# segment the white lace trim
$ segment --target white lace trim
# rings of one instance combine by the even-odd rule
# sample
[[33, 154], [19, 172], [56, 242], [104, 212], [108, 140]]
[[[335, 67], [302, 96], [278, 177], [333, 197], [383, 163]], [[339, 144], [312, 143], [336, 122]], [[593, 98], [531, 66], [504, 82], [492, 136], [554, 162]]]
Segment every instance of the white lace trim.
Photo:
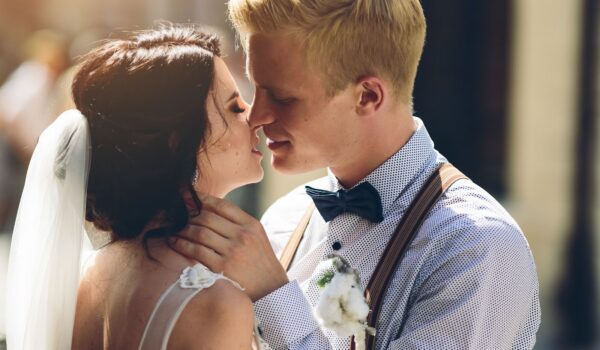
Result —
[[211, 287], [217, 280], [222, 279], [228, 280], [230, 282], [239, 289], [243, 291], [244, 289], [241, 285], [225, 276], [221, 273], [212, 272], [209, 268], [200, 263], [198, 263], [193, 266], [186, 267], [180, 276], [179, 281], [179, 286], [184, 289], [205, 289]]

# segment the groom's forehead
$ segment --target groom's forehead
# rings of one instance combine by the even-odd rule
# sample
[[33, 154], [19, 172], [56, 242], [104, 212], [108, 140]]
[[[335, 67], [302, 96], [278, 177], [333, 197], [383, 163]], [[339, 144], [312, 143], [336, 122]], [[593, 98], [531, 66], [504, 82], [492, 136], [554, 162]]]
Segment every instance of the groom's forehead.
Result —
[[294, 43], [285, 40], [286, 37], [276, 36], [253, 35], [249, 39], [246, 66], [247, 74], [249, 78], [259, 85], [272, 86], [282, 86], [289, 82], [293, 85], [303, 81], [307, 73], [302, 54], [298, 47], [294, 47]]
[[257, 66], [267, 65], [270, 69], [286, 68], [289, 70], [304, 65], [304, 57], [298, 41], [289, 35], [273, 34], [254, 34], [249, 36], [247, 48], [247, 57], [250, 64]]

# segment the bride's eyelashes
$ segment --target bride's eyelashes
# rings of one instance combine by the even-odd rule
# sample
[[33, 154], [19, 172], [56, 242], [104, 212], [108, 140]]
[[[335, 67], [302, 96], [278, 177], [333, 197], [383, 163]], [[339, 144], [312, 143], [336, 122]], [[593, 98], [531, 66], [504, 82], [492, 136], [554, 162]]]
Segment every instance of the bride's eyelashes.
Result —
[[246, 105], [242, 99], [239, 96], [235, 99], [229, 104], [227, 109], [232, 113], [235, 114], [240, 114], [245, 113], [247, 109]]
[[231, 110], [233, 113], [240, 114], [245, 112], [246, 110], [246, 109], [242, 107], [237, 103], [235, 103], [231, 108]]

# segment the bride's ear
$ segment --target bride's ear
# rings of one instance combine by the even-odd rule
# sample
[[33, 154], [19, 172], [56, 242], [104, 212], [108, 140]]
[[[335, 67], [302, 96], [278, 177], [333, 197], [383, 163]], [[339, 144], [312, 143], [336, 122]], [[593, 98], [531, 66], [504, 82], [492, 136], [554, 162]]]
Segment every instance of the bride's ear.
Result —
[[358, 99], [356, 105], [356, 111], [359, 116], [368, 116], [373, 114], [378, 111], [384, 102], [385, 94], [385, 87], [382, 80], [374, 76], [367, 76], [359, 79], [356, 85]]

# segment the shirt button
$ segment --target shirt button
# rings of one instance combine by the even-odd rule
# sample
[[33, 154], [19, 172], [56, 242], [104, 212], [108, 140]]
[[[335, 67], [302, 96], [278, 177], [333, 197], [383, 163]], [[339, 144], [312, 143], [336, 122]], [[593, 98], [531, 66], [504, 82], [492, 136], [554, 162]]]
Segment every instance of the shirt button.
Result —
[[333, 250], [337, 251], [341, 249], [342, 246], [340, 242], [339, 241], [335, 241], [337, 242], [334, 242], [332, 246]]

